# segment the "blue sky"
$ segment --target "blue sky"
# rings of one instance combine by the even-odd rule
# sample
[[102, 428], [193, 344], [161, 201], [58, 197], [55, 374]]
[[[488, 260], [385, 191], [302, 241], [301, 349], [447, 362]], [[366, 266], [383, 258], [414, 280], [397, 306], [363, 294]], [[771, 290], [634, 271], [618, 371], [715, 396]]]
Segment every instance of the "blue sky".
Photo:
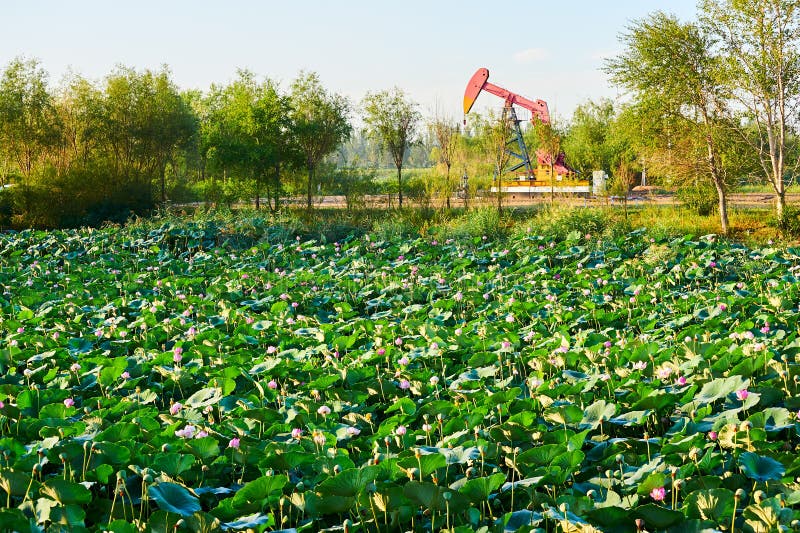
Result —
[[[164, 0], [158, 1], [5, 0], [0, 3], [0, 64], [5, 65], [17, 55], [38, 59], [56, 82], [70, 69], [99, 81], [119, 63], [139, 69], [170, 65], [175, 82], [183, 88], [207, 89], [212, 83], [226, 83], [234, 77], [237, 68], [245, 68], [288, 85], [300, 70], [316, 71], [328, 89], [347, 95], [356, 105], [366, 93], [398, 86], [407, 92], [427, 115], [436, 107], [460, 119], [464, 86], [477, 67], [488, 67], [491, 81], [530, 98], [546, 100], [557, 117], [568, 118], [576, 105], [588, 99], [619, 96], [600, 70], [604, 59], [619, 51], [618, 36], [630, 21], [657, 10], [673, 13], [685, 20], [694, 19], [696, 0], [577, 0], [537, 1], [409, 0], [399, 1], [364, 0], [244, 1]], [[478, 99], [477, 110], [500, 105], [499, 100], [485, 93]]]

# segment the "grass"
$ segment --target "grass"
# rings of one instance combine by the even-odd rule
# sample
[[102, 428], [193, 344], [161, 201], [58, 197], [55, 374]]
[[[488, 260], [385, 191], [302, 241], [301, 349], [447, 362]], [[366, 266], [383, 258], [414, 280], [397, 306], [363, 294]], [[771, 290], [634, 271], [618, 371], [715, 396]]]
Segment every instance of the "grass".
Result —
[[[617, 236], [645, 227], [655, 236], [674, 237], [686, 235], [697, 236], [720, 233], [719, 215], [702, 216], [682, 206], [629, 206], [627, 216], [621, 207], [576, 207], [542, 204], [523, 207], [507, 208], [500, 215], [493, 206], [470, 209], [455, 208], [450, 210], [412, 207], [401, 210], [367, 209], [348, 211], [337, 209], [318, 209], [310, 212], [300, 209], [286, 211], [277, 217], [262, 210], [242, 209], [234, 212], [200, 209], [190, 216], [197, 222], [211, 220], [223, 226], [223, 231], [235, 234], [247, 233], [254, 237], [258, 231], [278, 232], [290, 238], [297, 236], [331, 242], [369, 233], [385, 239], [400, 237], [428, 236], [441, 240], [458, 237], [509, 236], [532, 233], [559, 239], [573, 232], [598, 236]], [[798, 242], [798, 234], [782, 233], [775, 222], [772, 210], [755, 208], [730, 209], [731, 239], [750, 245], [758, 245], [777, 240], [789, 244]], [[140, 224], [161, 224], [174, 215], [166, 213], [151, 220], [141, 220]]]

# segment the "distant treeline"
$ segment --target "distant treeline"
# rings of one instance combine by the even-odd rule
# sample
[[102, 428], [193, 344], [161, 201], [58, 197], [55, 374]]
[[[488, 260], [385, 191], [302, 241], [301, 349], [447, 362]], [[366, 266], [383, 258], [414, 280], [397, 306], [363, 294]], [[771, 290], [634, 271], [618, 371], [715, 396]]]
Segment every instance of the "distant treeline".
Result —
[[[311, 208], [315, 195], [344, 194], [349, 208], [360, 206], [366, 194], [390, 194], [429, 206], [433, 198], [450, 198], [466, 184], [467, 197], [488, 190], [509, 165], [508, 148], [512, 126], [501, 112], [502, 100], [487, 114], [470, 113], [467, 124], [438, 112], [424, 118], [414, 103], [398, 88], [368, 94], [358, 104], [325, 88], [316, 73], [301, 72], [286, 88], [243, 69], [233, 81], [201, 91], [181, 91], [167, 69], [139, 71], [121, 66], [97, 83], [72, 73], [56, 86], [36, 60], [14, 59], [0, 73], [0, 227], [61, 227], [121, 221], [166, 203], [201, 202], [228, 204], [242, 200], [277, 212], [291, 196]], [[785, 219], [785, 187], [795, 180], [800, 151], [797, 134], [800, 113], [800, 0], [703, 0], [698, 22], [684, 22], [660, 12], [632, 22], [620, 38], [624, 51], [605, 63], [605, 70], [631, 97], [623, 105], [606, 100], [585, 102], [568, 119], [534, 127], [523, 121], [523, 134], [535, 166], [537, 153], [566, 154], [566, 161], [586, 180], [593, 170], [603, 170], [612, 177], [610, 193], [624, 195], [640, 180], [678, 190], [685, 202], [701, 211], [719, 210], [722, 230], [727, 231], [725, 195], [742, 183], [767, 183], [777, 195], [777, 217]], [[536, 87], [509, 87], [520, 94], [540, 96]]]

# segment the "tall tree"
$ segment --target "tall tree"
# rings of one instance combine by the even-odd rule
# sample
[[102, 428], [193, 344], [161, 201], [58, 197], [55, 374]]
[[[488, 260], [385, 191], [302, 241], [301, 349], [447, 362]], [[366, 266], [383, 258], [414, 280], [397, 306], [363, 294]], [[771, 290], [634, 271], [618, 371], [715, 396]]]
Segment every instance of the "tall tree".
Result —
[[153, 181], [159, 181], [161, 201], [166, 201], [165, 178], [165, 169], [175, 151], [191, 139], [197, 127], [197, 119], [188, 102], [184, 99], [171, 79], [170, 73], [166, 67], [158, 72], [148, 71], [138, 72], [129, 68], [121, 67], [106, 78], [100, 122], [103, 144], [111, 155], [117, 175], [136, 181], [150, 189]]
[[347, 140], [352, 130], [349, 120], [350, 106], [348, 101], [344, 96], [329, 92], [323, 87], [317, 74], [301, 72], [291, 85], [291, 117], [293, 138], [298, 150], [302, 155], [307, 173], [307, 208], [311, 210], [313, 188], [318, 167], [325, 157], [335, 151], [337, 147]]
[[438, 109], [429, 123], [429, 130], [436, 143], [437, 157], [438, 161], [445, 166], [446, 171], [445, 176], [444, 190], [446, 198], [446, 207], [450, 210], [450, 198], [455, 187], [451, 184], [450, 174], [456, 151], [458, 145], [459, 129], [457, 123], [451, 119], [442, 115]]
[[393, 90], [367, 94], [363, 100], [364, 118], [371, 136], [381, 145], [382, 149], [388, 152], [397, 170], [399, 207], [402, 208], [403, 201], [402, 172], [406, 151], [414, 140], [421, 117], [416, 104], [409, 99], [401, 89], [395, 87]]
[[718, 129], [727, 123], [725, 113], [725, 94], [720, 81], [720, 60], [712, 54], [710, 37], [697, 24], [683, 23], [672, 15], [656, 12], [643, 19], [633, 22], [626, 33], [620, 37], [625, 50], [618, 56], [608, 61], [605, 68], [614, 82], [632, 91], [639, 100], [648, 100], [653, 107], [660, 107], [661, 113], [681, 119], [685, 127], [704, 141], [706, 173], [717, 191], [722, 234], [728, 233], [727, 196], [725, 177], [720, 166], [720, 156], [716, 138]]
[[759, 159], [764, 177], [776, 192], [776, 208], [779, 218], [783, 217], [785, 202], [784, 176], [788, 168], [797, 166], [797, 161], [789, 161], [791, 127], [796, 126], [800, 104], [800, 0], [701, 0], [700, 5], [701, 21], [718, 40], [727, 60], [728, 74], [725, 81], [737, 105], [746, 111], [746, 116], [751, 122], [747, 129], [755, 129], [758, 135], [752, 136], [739, 124], [744, 138]]
[[259, 83], [252, 72], [240, 71], [236, 80], [224, 87], [213, 87], [205, 107], [207, 116], [204, 127], [204, 151], [224, 173], [231, 172], [241, 179], [251, 181], [255, 186], [255, 208], [259, 209], [262, 187], [266, 185], [267, 199], [270, 209], [277, 210], [279, 206], [281, 164], [289, 159], [290, 109], [288, 96], [282, 95], [275, 84], [269, 80]]
[[21, 174], [27, 181], [37, 166], [60, 141], [60, 122], [48, 84], [47, 75], [36, 60], [25, 60], [18, 58], [10, 62], [0, 77], [0, 141], [15, 162]]
[[612, 139], [612, 130], [616, 114], [613, 101], [606, 99], [595, 102], [589, 101], [578, 106], [575, 110], [563, 140], [563, 148], [572, 166], [584, 175], [591, 175], [592, 170], [603, 170], [610, 174], [617, 165], [618, 154]]
[[536, 156], [538, 161], [540, 153], [549, 167], [550, 189], [550, 202], [553, 203], [555, 199], [555, 177], [554, 168], [557, 163], [562, 152], [562, 135], [553, 122], [543, 123], [537, 119], [534, 125], [534, 130], [538, 140], [538, 148]]

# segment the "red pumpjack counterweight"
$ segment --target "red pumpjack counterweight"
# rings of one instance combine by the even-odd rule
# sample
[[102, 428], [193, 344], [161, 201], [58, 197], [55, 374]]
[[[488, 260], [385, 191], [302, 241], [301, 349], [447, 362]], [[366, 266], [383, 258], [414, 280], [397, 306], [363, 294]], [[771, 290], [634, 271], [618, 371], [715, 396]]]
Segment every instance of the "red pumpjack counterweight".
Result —
[[548, 107], [546, 102], [542, 100], [531, 100], [508, 90], [488, 82], [489, 72], [487, 68], [479, 68], [469, 81], [464, 94], [463, 110], [465, 115], [470, 111], [480, 93], [484, 91], [497, 96], [505, 100], [506, 106], [517, 105], [528, 110], [532, 113], [531, 121], [537, 118], [543, 123], [549, 123], [550, 120]]

